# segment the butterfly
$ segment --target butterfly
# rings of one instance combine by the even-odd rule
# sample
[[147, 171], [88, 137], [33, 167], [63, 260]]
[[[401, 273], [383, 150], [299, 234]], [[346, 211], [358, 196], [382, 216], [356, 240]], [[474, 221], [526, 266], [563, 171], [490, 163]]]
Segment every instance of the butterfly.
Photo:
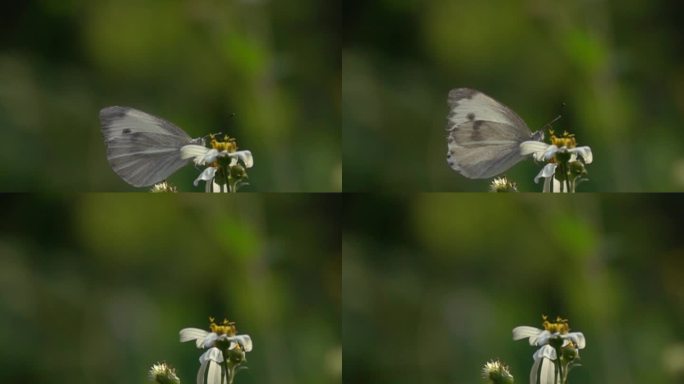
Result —
[[449, 112], [447, 129], [448, 133], [447, 139], [448, 143], [447, 161], [451, 168], [468, 178], [479, 179], [490, 178], [504, 172], [524, 158], [520, 151], [520, 144], [525, 141], [541, 141], [545, 138], [542, 131], [532, 132], [521, 118], [509, 108], [481, 92], [473, 89], [463, 88], [450, 90], [448, 97]]
[[182, 159], [180, 149], [184, 146], [190, 144], [204, 144], [204, 138], [192, 139], [186, 132], [169, 122], [133, 108], [117, 106], [110, 106], [101, 110], [99, 115], [103, 137], [106, 146], [108, 162], [116, 174], [132, 186], [139, 187], [151, 186], [164, 180], [176, 171], [188, 163], [191, 159]]

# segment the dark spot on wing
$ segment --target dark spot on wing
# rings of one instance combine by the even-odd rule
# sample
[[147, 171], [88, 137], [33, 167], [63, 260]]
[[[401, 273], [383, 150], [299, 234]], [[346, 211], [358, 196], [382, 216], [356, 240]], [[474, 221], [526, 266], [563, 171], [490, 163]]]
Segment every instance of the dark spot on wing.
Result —
[[131, 129], [127, 128], [123, 129], [122, 133], [125, 134], [127, 134], [131, 133]]
[[480, 129], [481, 127], [484, 123], [484, 121], [480, 120], [476, 121], [474, 121], [472, 126], [473, 128], [472, 133], [471, 131], [470, 137], [472, 141], [481, 141], [484, 139], [482, 133]]
[[463, 99], [470, 99], [480, 92], [475, 90], [466, 88], [457, 88], [459, 89], [454, 89], [449, 92], [448, 97], [448, 104], [453, 108], [457, 107], [459, 104], [458, 102]]
[[474, 121], [475, 119], [475, 114], [471, 112], [467, 114], [467, 119], [471, 121]]
[[459, 89], [454, 89], [450, 91], [449, 96], [449, 98], [460, 99], [470, 99], [479, 92], [477, 91], [472, 89], [466, 88], [457, 88]]
[[100, 111], [100, 118], [111, 120], [123, 118], [130, 109], [131, 108], [125, 107], [115, 106], [112, 106], [104, 108]]
[[474, 141], [482, 141], [483, 139], [482, 133], [478, 130], [473, 130], [471, 134], [471, 140]]

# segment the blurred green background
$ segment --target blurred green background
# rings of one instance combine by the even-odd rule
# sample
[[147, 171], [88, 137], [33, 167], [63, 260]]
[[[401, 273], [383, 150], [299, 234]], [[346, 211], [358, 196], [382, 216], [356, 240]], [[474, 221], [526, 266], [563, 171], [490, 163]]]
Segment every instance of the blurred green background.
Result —
[[79, 195], [71, 197], [3, 194], [0, 201], [4, 217], [0, 227], [0, 383], [145, 383], [148, 367], [160, 360], [175, 366], [184, 384], [195, 383], [201, 352], [193, 343], [179, 343], [179, 330], [186, 327], [208, 328], [208, 315], [237, 321], [238, 332], [251, 335], [255, 349], [247, 355], [249, 369], [238, 373], [235, 383], [313, 384], [341, 382], [341, 240], [340, 199], [334, 196], [314, 195], [247, 195], [228, 200], [195, 195]]
[[[579, 191], [684, 191], [683, 119], [684, 111], [684, 31], [681, 21], [684, 3], [675, 1], [501, 0], [486, 1], [472, 0], [393, 0], [353, 1], [344, 3], [343, 78], [343, 139], [344, 189], [351, 191], [484, 191], [488, 182], [469, 180], [451, 170], [446, 163], [446, 97], [451, 88], [468, 87], [480, 90], [512, 108], [524, 119], [532, 130], [537, 130], [562, 112], [563, 117], [555, 126], [557, 131], [567, 130], [577, 135], [578, 145], [590, 145], [594, 154], [594, 163], [588, 166], [590, 182], [579, 186]], [[532, 180], [541, 167], [527, 160], [506, 173], [525, 191], [542, 191]]]
[[[0, 13], [0, 172], [1, 191], [102, 191], [135, 190], [116, 176], [108, 165], [98, 119], [99, 109], [111, 105], [131, 106], [173, 122], [195, 138], [219, 131], [238, 138], [239, 147], [253, 151], [255, 166], [249, 173], [251, 184], [246, 191], [341, 191], [340, 83], [341, 20], [339, 1], [295, 0], [285, 2], [266, 0], [36, 0], [7, 2]], [[189, 165], [169, 179], [183, 191], [193, 190], [192, 182], [199, 172]]]
[[684, 213], [684, 200], [675, 196], [659, 195], [641, 196], [616, 195], [533, 198], [529, 195], [451, 194], [420, 194], [412, 196], [350, 196], [345, 199], [343, 250], [343, 299], [344, 383], [479, 383], [480, 368], [489, 359], [500, 358], [510, 365], [517, 383], [527, 383], [535, 349], [526, 341], [512, 341], [512, 328], [521, 325], [541, 326], [541, 315], [568, 317], [571, 329], [585, 333], [588, 345], [581, 351], [582, 365], [570, 372], [571, 383], [652, 384], [684, 382], [684, 246], [681, 235], [681, 218]]

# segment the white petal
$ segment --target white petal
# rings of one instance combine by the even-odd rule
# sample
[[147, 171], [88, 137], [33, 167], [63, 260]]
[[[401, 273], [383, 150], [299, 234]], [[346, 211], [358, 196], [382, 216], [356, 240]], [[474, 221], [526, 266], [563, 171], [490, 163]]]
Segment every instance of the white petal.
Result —
[[204, 146], [193, 144], [183, 146], [180, 150], [181, 152], [181, 159], [195, 158], [203, 156], [210, 150]]
[[541, 157], [549, 147], [549, 144], [543, 142], [537, 141], [524, 141], [519, 145], [521, 155], [526, 156], [532, 154], [536, 161], [541, 161]]
[[534, 338], [530, 338], [530, 343], [531, 345], [540, 346], [548, 344], [548, 340], [552, 335], [549, 331], [545, 330], [538, 335]]
[[544, 153], [542, 157], [544, 161], [545, 160], [548, 160], [552, 158], [559, 150], [559, 148], [555, 145], [550, 145]]
[[213, 179], [211, 182], [206, 182], [205, 192], [210, 193], [227, 193], [227, 184], [220, 185], [215, 182]]
[[204, 339], [202, 345], [203, 348], [206, 348], [213, 347], [218, 337], [217, 333], [212, 332], [207, 335]]
[[579, 332], [572, 332], [565, 335], [564, 336], [564, 337], [570, 339], [575, 344], [578, 349], [584, 349], [586, 345], [586, 341], [584, 336], [583, 333]]
[[209, 362], [208, 360], [203, 362], [202, 362], [199, 371], [198, 369], [197, 380], [197, 384], [204, 384], [205, 382], [205, 375]]
[[210, 362], [209, 363], [209, 367], [207, 377], [207, 384], [221, 384], [222, 376], [222, 367], [218, 364], [212, 361]]
[[541, 360], [543, 359], [536, 359], [532, 367], [530, 374], [530, 384], [536, 384], [540, 365], [541, 365]]
[[216, 347], [212, 347], [200, 356], [200, 362], [203, 363], [207, 361], [214, 361], [219, 363], [223, 362], [223, 355], [221, 351], [217, 348]]
[[[240, 345], [245, 352], [249, 352], [252, 351], [252, 346], [253, 348], [251, 337], [248, 335], [236, 335], [238, 336], [229, 337], [228, 340], [236, 342]], [[233, 348], [232, 344], [231, 346], [231, 350]]]
[[553, 361], [546, 359], [542, 359], [541, 365], [540, 378], [539, 384], [555, 384], [555, 378], [556, 374], [555, 369], [555, 365]]
[[519, 326], [515, 328], [514, 328], [512, 332], [513, 332], [513, 340], [518, 340], [538, 335], [542, 330], [534, 327], [528, 326]]
[[251, 152], [248, 150], [242, 150], [244, 151], [239, 151], [235, 152], [235, 153], [241, 161], [242, 161], [246, 168], [250, 168], [253, 167], [253, 158]]
[[558, 193], [568, 192], [567, 189], [567, 185], [564, 183], [562, 183], [558, 180], [554, 178], [552, 179], [553, 183], [553, 192]]
[[206, 181], [213, 180], [216, 170], [216, 168], [211, 167], [207, 167], [194, 181], [192, 185], [197, 186], [198, 182], [201, 181]]
[[548, 178], [553, 176], [555, 173], [556, 168], [556, 164], [554, 163], [547, 163], [537, 175], [534, 179], [535, 183], [538, 183], [539, 178], [544, 178], [548, 180]]
[[206, 331], [201, 329], [195, 328], [183, 328], [179, 333], [180, 338], [180, 342], [186, 342], [192, 340], [202, 339], [209, 333]]
[[195, 163], [199, 165], [203, 165], [205, 164], [214, 162], [219, 155], [219, 151], [216, 149], [210, 149], [204, 154], [205, 155], [195, 159]]
[[556, 351], [554, 348], [547, 344], [548, 345], [544, 345], [540, 348], [533, 354], [533, 359], [538, 360], [543, 358], [552, 360], [556, 360], [557, 356]]
[[591, 148], [587, 146], [583, 146], [581, 147], [577, 147], [570, 150], [570, 152], [575, 153], [581, 157], [582, 157], [584, 163], [588, 164], [592, 163], [593, 159], [593, 154], [592, 156]]

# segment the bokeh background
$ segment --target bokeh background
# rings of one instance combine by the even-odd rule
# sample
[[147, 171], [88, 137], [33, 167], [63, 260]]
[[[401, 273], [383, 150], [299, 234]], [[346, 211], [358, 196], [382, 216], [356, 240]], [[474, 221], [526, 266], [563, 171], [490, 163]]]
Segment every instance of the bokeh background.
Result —
[[[594, 154], [594, 163], [588, 167], [590, 181], [578, 187], [579, 191], [684, 191], [684, 132], [681, 128], [684, 114], [684, 31], [680, 16], [684, 11], [684, 3], [664, 0], [653, 1], [497, 0], [490, 1], [468, 0], [392, 0], [358, 1], [344, 2], [343, 79], [343, 133], [344, 189], [352, 191], [485, 191], [488, 181], [472, 181], [451, 170], [446, 163], [446, 98], [450, 89], [461, 87], [475, 88], [506, 104], [519, 114], [534, 132], [562, 112], [563, 118], [553, 127], [576, 134], [579, 145], [590, 145]], [[525, 191], [541, 191], [541, 185], [534, 185], [533, 178], [541, 167], [528, 160], [506, 173]]]
[[684, 203], [677, 197], [663, 195], [635, 196], [620, 195], [578, 196], [572, 199], [534, 198], [529, 195], [453, 194], [419, 194], [411, 196], [348, 196], [345, 200], [343, 251], [343, 297], [344, 383], [478, 383], [481, 366], [489, 359], [499, 358], [510, 365], [517, 383], [527, 383], [535, 349], [525, 341], [513, 341], [511, 331], [517, 325], [541, 326], [541, 314], [569, 318], [571, 330], [583, 332], [587, 339], [587, 347], [581, 351], [582, 366], [574, 369], [569, 377], [572, 383], [641, 384], [680, 383], [684, 381], [684, 244], [681, 237], [681, 217], [684, 212]]
[[[255, 0], [34, 0], [7, 2], [0, 13], [0, 170], [0, 191], [109, 191], [134, 190], [114, 173], [107, 163], [98, 118], [99, 109], [111, 105], [130, 106], [174, 122], [194, 138], [221, 131], [237, 138], [241, 148], [253, 151], [255, 166], [249, 173], [251, 184], [246, 191], [341, 191], [340, 83], [341, 21], [340, 1], [296, 0], [289, 1]], [[188, 166], [169, 179], [183, 191], [202, 190], [191, 185], [199, 171]]]
[[0, 226], [0, 383], [148, 383], [146, 376], [150, 365], [163, 360], [176, 367], [183, 383], [195, 383], [201, 351], [192, 343], [179, 343], [179, 329], [187, 327], [208, 328], [208, 315], [237, 321], [238, 331], [252, 336], [255, 349], [247, 355], [249, 369], [239, 372], [235, 384], [341, 383], [341, 242], [340, 198], [320, 195], [245, 195], [230, 199], [209, 199], [199, 195], [80, 195], [71, 197], [3, 194], [0, 198], [3, 219]]

